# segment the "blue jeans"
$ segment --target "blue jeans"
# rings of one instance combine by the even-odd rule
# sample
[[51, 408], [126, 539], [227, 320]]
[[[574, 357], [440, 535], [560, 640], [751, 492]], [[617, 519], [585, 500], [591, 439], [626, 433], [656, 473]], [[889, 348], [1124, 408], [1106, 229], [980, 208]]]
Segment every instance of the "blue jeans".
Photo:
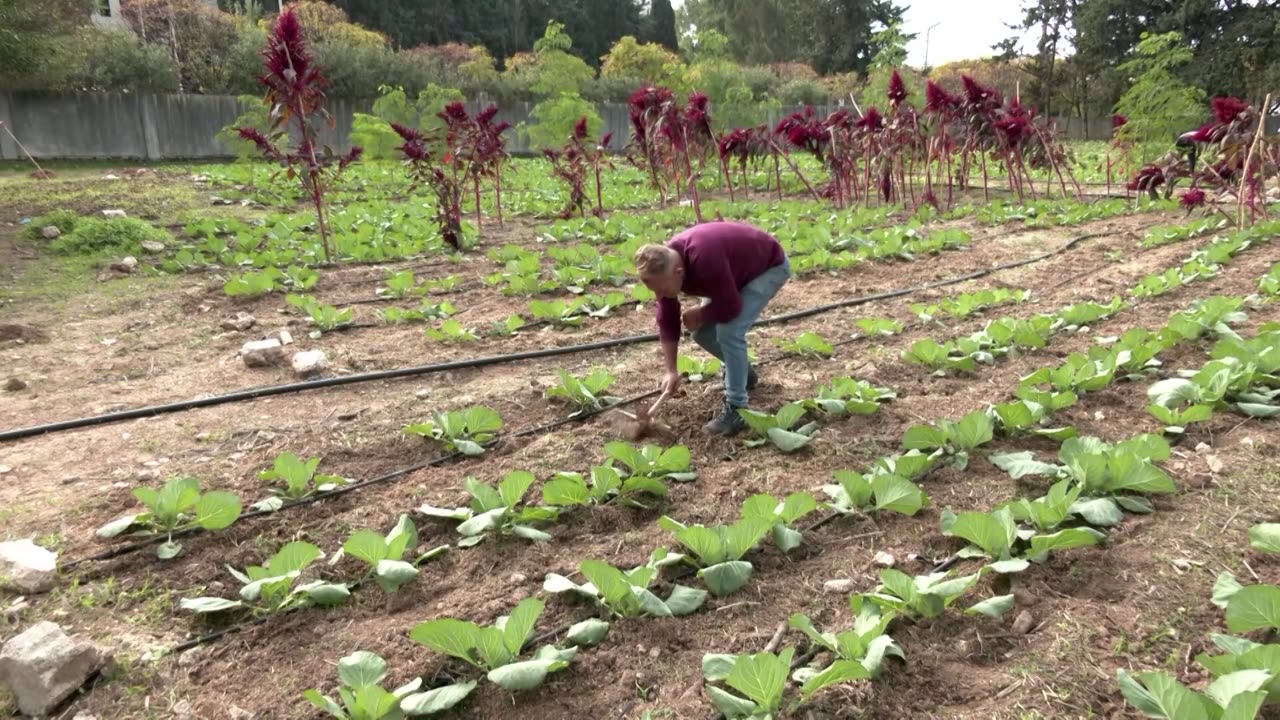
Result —
[[740, 291], [742, 308], [737, 317], [724, 323], [704, 326], [693, 333], [693, 338], [698, 345], [723, 362], [725, 371], [725, 393], [728, 403], [736, 407], [746, 407], [748, 402], [747, 383], [749, 364], [747, 349], [746, 334], [765, 308], [790, 277], [790, 262], [785, 258], [783, 263], [768, 269], [745, 285]]

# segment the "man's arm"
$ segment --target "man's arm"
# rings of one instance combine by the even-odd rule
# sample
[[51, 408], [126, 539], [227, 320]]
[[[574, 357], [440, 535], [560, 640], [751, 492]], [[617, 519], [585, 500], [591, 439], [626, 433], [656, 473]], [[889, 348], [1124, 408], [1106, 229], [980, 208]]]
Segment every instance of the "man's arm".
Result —
[[680, 377], [677, 368], [677, 362], [681, 325], [680, 302], [674, 298], [663, 298], [658, 301], [657, 312], [657, 322], [659, 333], [662, 359], [664, 367], [664, 377], [662, 383], [662, 389], [667, 392], [674, 392], [678, 386]]

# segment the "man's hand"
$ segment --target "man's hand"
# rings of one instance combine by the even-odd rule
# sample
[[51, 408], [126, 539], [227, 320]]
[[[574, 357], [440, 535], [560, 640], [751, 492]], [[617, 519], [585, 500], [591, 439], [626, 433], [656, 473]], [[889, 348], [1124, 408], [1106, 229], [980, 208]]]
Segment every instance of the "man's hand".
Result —
[[703, 314], [703, 308], [699, 306], [685, 310], [682, 316], [683, 325], [691, 331], [695, 332], [702, 328], [704, 323]]
[[660, 387], [663, 393], [673, 394], [677, 391], [683, 379], [681, 375], [677, 372], [666, 372], [663, 377]]

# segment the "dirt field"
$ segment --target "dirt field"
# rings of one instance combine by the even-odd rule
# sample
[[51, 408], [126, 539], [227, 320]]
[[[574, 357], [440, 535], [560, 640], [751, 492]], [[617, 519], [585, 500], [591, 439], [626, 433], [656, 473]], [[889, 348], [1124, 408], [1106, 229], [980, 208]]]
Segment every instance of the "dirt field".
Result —
[[[55, 591], [4, 617], [0, 639], [47, 618], [114, 650], [116, 663], [64, 709], [63, 718], [87, 711], [101, 718], [318, 718], [300, 696], [306, 688], [335, 689], [337, 658], [356, 650], [376, 651], [392, 668], [387, 688], [421, 676], [431, 685], [475, 674], [407, 638], [414, 624], [441, 616], [490, 623], [529, 595], [545, 599], [539, 634], [597, 614], [587, 603], [542, 592], [546, 573], [573, 576], [587, 557], [631, 568], [674, 540], [655, 523], [665, 513], [688, 524], [732, 522], [748, 495], [820, 490], [836, 469], [858, 469], [897, 451], [906, 428], [1009, 400], [1021, 376], [1132, 327], [1160, 328], [1170, 315], [1209, 295], [1249, 295], [1275, 259], [1275, 245], [1245, 251], [1215, 277], [1139, 302], [1082, 333], [1057, 335], [1046, 350], [1001, 359], [969, 376], [935, 377], [899, 357], [913, 341], [967, 335], [997, 317], [1025, 317], [1076, 302], [1121, 296], [1145, 275], [1178, 265], [1212, 236], [1142, 249], [1143, 229], [1179, 218], [1149, 213], [1048, 230], [948, 221], [974, 234], [969, 248], [793, 279], [766, 312], [774, 314], [961, 275], [1057, 248], [1079, 234], [1102, 233], [1051, 259], [960, 285], [832, 312], [754, 332], [751, 345], [764, 361], [781, 355], [772, 341], [812, 330], [833, 341], [852, 337], [857, 318], [894, 317], [909, 325], [903, 334], [843, 344], [831, 359], [784, 358], [764, 366], [752, 406], [773, 409], [840, 375], [869, 380], [899, 394], [874, 415], [827, 422], [809, 448], [795, 456], [701, 436], [700, 427], [721, 402], [717, 391], [695, 384], [666, 411], [676, 436], [659, 440], [690, 447], [698, 479], [672, 487], [668, 503], [653, 512], [610, 506], [568, 514], [549, 528], [551, 543], [491, 539], [424, 564], [419, 578], [392, 595], [365, 585], [337, 610], [308, 609], [275, 618], [176, 657], [165, 649], [213, 628], [178, 608], [180, 598], [236, 593], [227, 569], [260, 562], [286, 541], [306, 540], [331, 553], [357, 528], [386, 529], [421, 505], [464, 506], [463, 477], [495, 482], [512, 469], [529, 469], [541, 479], [600, 463], [616, 429], [602, 417], [500, 444], [482, 458], [449, 462], [289, 512], [242, 520], [224, 531], [191, 536], [178, 559], [162, 563], [148, 550], [76, 567]], [[1208, 678], [1193, 660], [1224, 623], [1210, 599], [1214, 578], [1223, 570], [1267, 582], [1280, 581], [1280, 562], [1249, 553], [1247, 529], [1280, 515], [1276, 423], [1224, 413], [1190, 429], [1164, 465], [1182, 492], [1157, 499], [1154, 515], [1127, 517], [1099, 547], [1068, 551], [1013, 578], [1016, 607], [1000, 622], [949, 612], [934, 620], [898, 620], [891, 628], [907, 662], [889, 661], [881, 677], [825, 691], [796, 714], [814, 718], [1139, 718], [1119, 694], [1117, 669], [1163, 669], [1200, 688]], [[400, 431], [434, 411], [482, 404], [498, 411], [512, 432], [562, 419], [570, 410], [542, 398], [558, 367], [579, 374], [600, 365], [619, 377], [613, 393], [627, 397], [655, 387], [656, 344], [298, 393], [0, 443], [0, 524], [4, 538], [34, 537], [71, 561], [106, 549], [94, 530], [137, 506], [130, 490], [175, 475], [196, 475], [204, 487], [233, 490], [249, 504], [267, 495], [258, 473], [283, 451], [322, 458], [322, 471], [365, 480], [436, 456], [437, 447]], [[281, 327], [292, 329], [298, 349], [323, 349], [335, 375], [497, 354], [652, 332], [652, 310], [626, 310], [578, 329], [546, 329], [459, 345], [430, 343], [419, 325], [355, 328], [312, 339], [279, 295], [235, 302], [212, 275], [145, 275], [97, 283], [93, 263], [49, 258], [8, 223], [47, 208], [19, 206], [20, 199], [0, 202], [1, 322], [36, 329], [24, 340], [0, 340], [1, 381], [20, 377], [30, 388], [0, 395], [0, 428], [8, 429], [295, 380], [288, 368], [247, 370], [236, 355], [242, 344]], [[913, 519], [893, 514], [839, 518], [806, 535], [804, 547], [785, 556], [770, 544], [752, 555], [755, 573], [746, 588], [685, 618], [617, 620], [606, 639], [537, 689], [513, 695], [485, 682], [448, 718], [711, 718], [715, 711], [703, 690], [702, 654], [759, 652], [792, 613], [803, 612], [822, 628], [849, 627], [848, 595], [823, 591], [825, 581], [848, 578], [859, 593], [878, 584], [874, 554], [887, 551], [907, 574], [922, 574], [960, 547], [938, 531], [941, 510], [986, 510], [1016, 496], [1039, 497], [1044, 478], [1015, 481], [977, 453], [967, 470], [939, 469], [920, 483], [931, 503]], [[1146, 410], [1148, 380], [1090, 393], [1054, 420], [1111, 442], [1161, 428]], [[417, 260], [419, 278], [459, 275], [470, 290], [454, 299], [467, 326], [485, 327], [524, 307], [478, 282], [495, 264], [476, 252], [458, 266]], [[995, 286], [1030, 289], [1032, 301], [957, 321], [919, 327], [907, 305]], [[325, 271], [313, 294], [331, 304], [370, 299], [386, 268], [360, 266]], [[414, 515], [422, 549], [457, 541], [454, 524]], [[511, 242], [536, 250], [536, 220], [516, 217], [485, 248]], [[1179, 345], [1164, 358], [1165, 372], [1202, 365], [1212, 341]], [[986, 451], [1035, 450], [1047, 460], [1057, 453], [1053, 441], [997, 439]], [[108, 195], [111, 206], [186, 177], [175, 174]], [[218, 324], [239, 311], [255, 314], [259, 325], [247, 333], [223, 331]], [[70, 203], [86, 214], [106, 206], [87, 181]], [[1251, 313], [1242, 333], [1279, 318], [1273, 304]], [[371, 324], [383, 302], [355, 305], [357, 324]], [[349, 559], [321, 573], [351, 579], [360, 568]], [[1024, 610], [1034, 622], [1029, 633], [1012, 629]], [[782, 644], [805, 647], [804, 636], [790, 631]], [[173, 210], [164, 204], [153, 213], [164, 223]], [[173, 203], [194, 202], [177, 188]]]

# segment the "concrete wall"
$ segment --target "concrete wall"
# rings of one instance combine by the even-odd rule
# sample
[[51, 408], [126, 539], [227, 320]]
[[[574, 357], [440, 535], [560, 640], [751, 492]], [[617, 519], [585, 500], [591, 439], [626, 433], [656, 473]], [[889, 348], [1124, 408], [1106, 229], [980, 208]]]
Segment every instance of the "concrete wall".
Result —
[[[218, 158], [229, 157], [232, 153], [213, 137], [223, 127], [233, 122], [241, 113], [234, 96], [180, 95], [92, 94], [54, 96], [0, 93], [0, 121], [4, 122], [35, 157], [50, 159], [129, 158], [152, 160]], [[334, 100], [329, 105], [336, 127], [322, 131], [322, 140], [336, 151], [345, 151], [354, 112], [369, 112], [371, 101]], [[1111, 131], [1109, 117], [1084, 122], [1077, 118], [1059, 119], [1059, 127], [1069, 139], [1107, 139]], [[607, 130], [613, 133], [612, 149], [621, 150], [629, 134], [628, 111], [623, 105], [603, 105], [598, 108]], [[528, 120], [533, 103], [513, 103], [504, 107], [499, 117], [516, 125]], [[0, 132], [0, 160], [21, 160], [21, 151], [6, 134]], [[508, 136], [508, 148], [515, 154], [533, 153], [527, 142], [513, 131]], [[789, 110], [771, 114], [771, 122]], [[817, 108], [821, 114], [834, 108]]]

